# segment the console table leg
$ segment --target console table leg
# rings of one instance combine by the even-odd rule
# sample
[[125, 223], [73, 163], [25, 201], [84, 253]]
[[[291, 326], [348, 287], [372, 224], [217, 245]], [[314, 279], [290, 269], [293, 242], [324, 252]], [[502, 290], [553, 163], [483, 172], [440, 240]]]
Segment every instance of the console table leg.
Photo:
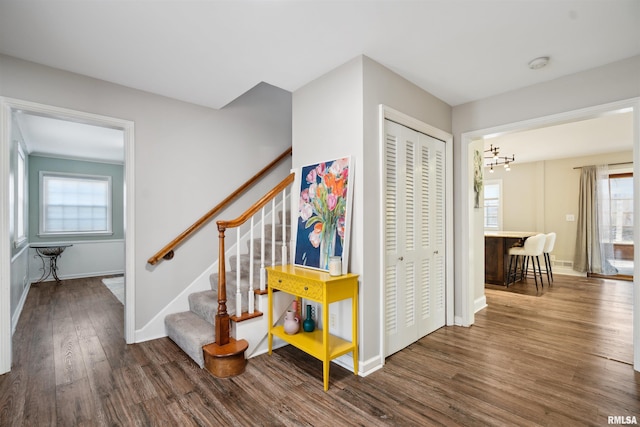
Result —
[[42, 263], [42, 274], [40, 278], [35, 283], [35, 284], [39, 284], [40, 283], [48, 276], [46, 267], [45, 258], [37, 253], [36, 254], [34, 257], [37, 256], [41, 259]]
[[51, 257], [50, 260], [50, 269], [51, 273], [55, 280], [57, 284], [60, 284], [61, 282], [57, 275], [57, 257]]
[[324, 387], [324, 391], [328, 391], [329, 385], [329, 369], [331, 361], [326, 360], [324, 361], [323, 362], [323, 375]]

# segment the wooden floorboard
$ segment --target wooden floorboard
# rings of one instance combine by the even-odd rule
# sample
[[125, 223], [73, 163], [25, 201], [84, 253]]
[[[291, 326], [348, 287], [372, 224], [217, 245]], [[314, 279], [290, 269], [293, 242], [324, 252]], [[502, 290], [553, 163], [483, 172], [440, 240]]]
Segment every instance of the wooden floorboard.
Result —
[[0, 376], [0, 426], [416, 426], [607, 426], [609, 416], [634, 416], [640, 424], [640, 374], [632, 370], [632, 282], [556, 275], [554, 284], [536, 291], [531, 279], [508, 287], [486, 285], [487, 308], [477, 313], [472, 328], [444, 327], [388, 358], [383, 369], [361, 378], [332, 363], [329, 391], [323, 392], [322, 363], [290, 346], [249, 360], [245, 373], [231, 379], [217, 379], [198, 367], [168, 337], [128, 346], [123, 340], [124, 308], [98, 278], [66, 280], [60, 285], [44, 283], [31, 287], [13, 341], [13, 371]]

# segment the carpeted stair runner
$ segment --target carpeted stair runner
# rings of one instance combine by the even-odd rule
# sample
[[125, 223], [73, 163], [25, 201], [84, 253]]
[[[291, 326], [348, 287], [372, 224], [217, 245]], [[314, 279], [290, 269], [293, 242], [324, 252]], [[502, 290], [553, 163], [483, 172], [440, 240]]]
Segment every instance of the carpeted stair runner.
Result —
[[[204, 367], [204, 358], [202, 347], [215, 341], [214, 327], [218, 303], [217, 298], [218, 273], [213, 273], [210, 278], [212, 290], [193, 293], [189, 295], [189, 311], [171, 314], [165, 317], [165, 326], [167, 334], [178, 346], [202, 368]], [[254, 245], [254, 259], [251, 261], [249, 254], [240, 254], [242, 308], [243, 312], [247, 311], [247, 295], [249, 287], [249, 264], [253, 262], [254, 289], [259, 288], [260, 280], [259, 281], [261, 263], [260, 254], [261, 243], [259, 236], [247, 245]], [[236, 254], [229, 258], [229, 268], [226, 273], [227, 312], [231, 316], [235, 314], [236, 300], [236, 284], [237, 280], [236, 267]], [[265, 265], [271, 265], [271, 226], [266, 225], [265, 244]], [[276, 264], [281, 264], [281, 241], [276, 241]], [[281, 239], [282, 233], [282, 225], [276, 225], [276, 233], [277, 239]]]

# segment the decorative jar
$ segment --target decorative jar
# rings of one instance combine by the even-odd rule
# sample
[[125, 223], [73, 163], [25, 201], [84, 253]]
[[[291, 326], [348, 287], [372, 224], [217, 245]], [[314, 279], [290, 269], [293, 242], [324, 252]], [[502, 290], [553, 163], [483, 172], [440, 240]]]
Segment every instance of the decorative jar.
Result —
[[306, 332], [313, 332], [315, 328], [315, 323], [312, 316], [312, 306], [308, 304], [306, 307], [306, 318], [303, 323], [303, 330]]
[[299, 332], [300, 325], [299, 321], [296, 317], [296, 313], [291, 310], [287, 310], [284, 321], [284, 329], [285, 333], [291, 335], [295, 334]]

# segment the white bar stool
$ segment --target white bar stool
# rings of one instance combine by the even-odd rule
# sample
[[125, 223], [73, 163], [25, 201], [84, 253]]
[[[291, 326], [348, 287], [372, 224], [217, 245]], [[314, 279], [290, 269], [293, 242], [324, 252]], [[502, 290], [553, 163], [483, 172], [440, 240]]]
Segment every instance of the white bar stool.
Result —
[[546, 271], [549, 283], [550, 283], [554, 280], [553, 278], [552, 265], [550, 257], [550, 252], [553, 250], [556, 238], [556, 232], [551, 232], [546, 234], [546, 238], [544, 247], [543, 252], [545, 263]]
[[[521, 259], [521, 278], [525, 276], [528, 269], [528, 262], [531, 258], [533, 268], [534, 278], [536, 286], [536, 290], [538, 290], [538, 285], [537, 278], [539, 274], [542, 287], [544, 286], [542, 272], [540, 267], [539, 256], [543, 254], [546, 238], [546, 234], [537, 234], [526, 239], [523, 246], [519, 247], [513, 247], [509, 249], [510, 260], [509, 265], [509, 269], [507, 279], [508, 284], [513, 276], [514, 282], [517, 275], [518, 267], [518, 260]], [[515, 267], [512, 273], [511, 269], [513, 258], [515, 256]], [[536, 272], [536, 260], [538, 267]]]

